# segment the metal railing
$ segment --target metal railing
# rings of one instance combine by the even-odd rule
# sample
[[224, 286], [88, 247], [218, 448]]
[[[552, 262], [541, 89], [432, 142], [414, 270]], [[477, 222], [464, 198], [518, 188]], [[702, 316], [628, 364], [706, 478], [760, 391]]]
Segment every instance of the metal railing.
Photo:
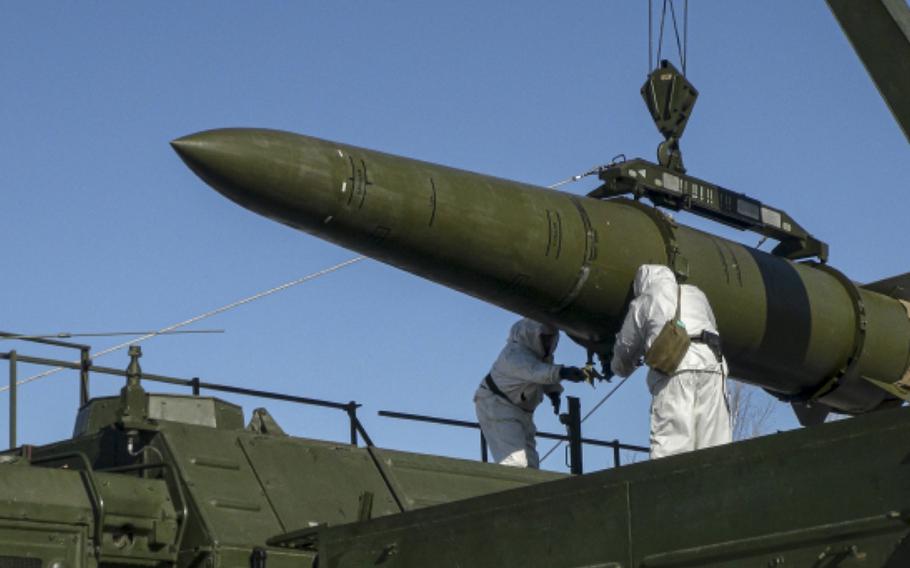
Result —
[[[649, 453], [649, 448], [623, 443], [615, 439], [611, 441], [583, 437], [581, 433], [581, 421], [580, 402], [577, 397], [567, 397], [568, 403], [568, 413], [560, 415], [560, 421], [567, 426], [567, 434], [561, 434], [537, 431], [536, 436], [541, 439], [555, 440], [567, 442], [567, 456], [566, 465], [573, 474], [583, 474], [583, 445], [612, 448], [613, 457], [613, 467], [619, 467], [621, 463], [621, 450], [645, 453]], [[382, 410], [377, 413], [382, 417], [480, 430], [480, 426], [477, 422], [443, 418], [432, 416]], [[480, 441], [481, 459], [484, 463], [489, 461], [489, 455], [487, 443], [482, 431], [480, 431]]]
[[[90, 372], [114, 376], [127, 377], [126, 370], [94, 365], [89, 356], [90, 346], [46, 339], [18, 338], [20, 340], [79, 350], [81, 354], [79, 363], [69, 361], [24, 355], [14, 350], [0, 353], [0, 360], [9, 360], [9, 448], [17, 447], [17, 400], [18, 366], [22, 363], [76, 370], [80, 370], [80, 407], [89, 401]], [[350, 430], [350, 444], [357, 446], [361, 437], [368, 447], [374, 443], [356, 414], [361, 405], [354, 400], [345, 403], [290, 395], [269, 391], [234, 386], [201, 380], [197, 377], [186, 379], [142, 372], [142, 380], [187, 387], [194, 396], [200, 396], [202, 389], [265, 399], [340, 410], [347, 414]], [[13, 336], [15, 335], [0, 331], [0, 336]]]
[[[22, 338], [6, 332], [0, 332], [0, 336], [79, 351], [80, 357], [78, 362], [26, 355], [14, 350], [0, 353], [0, 359], [9, 361], [9, 445], [11, 449], [17, 447], [18, 367], [22, 363], [79, 370], [79, 407], [85, 405], [90, 399], [90, 372], [126, 378], [127, 372], [121, 369], [95, 365], [90, 357], [91, 347], [87, 345], [42, 338]], [[351, 445], [358, 446], [361, 438], [367, 446], [374, 446], [373, 442], [356, 413], [363, 406], [355, 401], [337, 402], [205, 381], [197, 377], [187, 379], [142, 372], [142, 380], [180, 386], [189, 388], [192, 396], [201, 396], [202, 389], [270, 400], [282, 401], [343, 411], [348, 417]], [[568, 442], [566, 464], [572, 473], [583, 473], [583, 446], [607, 447], [613, 449], [613, 466], [618, 467], [621, 461], [621, 450], [648, 453], [649, 448], [623, 443], [615, 439], [611, 441], [583, 437], [581, 433], [580, 401], [575, 397], [568, 397], [569, 412], [560, 416], [560, 421], [567, 427], [567, 435], [548, 432], [537, 432], [537, 438]], [[424, 415], [382, 410], [377, 413], [382, 417], [391, 418], [480, 430], [480, 424], [474, 422]], [[481, 460], [489, 462], [487, 443], [481, 431], [480, 436]]]

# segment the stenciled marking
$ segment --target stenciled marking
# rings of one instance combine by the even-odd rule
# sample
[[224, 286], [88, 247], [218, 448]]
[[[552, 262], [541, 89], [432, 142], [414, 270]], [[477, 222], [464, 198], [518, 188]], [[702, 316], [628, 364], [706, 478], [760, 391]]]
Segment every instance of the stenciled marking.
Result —
[[585, 240], [584, 251], [581, 265], [575, 282], [570, 290], [558, 303], [555, 308], [551, 309], [551, 313], [557, 313], [562, 311], [572, 304], [579, 295], [591, 272], [591, 265], [597, 256], [597, 234], [587, 213], [579, 199], [573, 196], [569, 197], [578, 212], [585, 231]]
[[352, 156], [348, 156], [351, 173], [347, 180], [351, 182], [351, 186], [352, 190], [348, 196], [347, 205], [351, 206], [355, 199], [358, 198], [358, 209], [362, 208], [364, 204], [368, 186], [373, 185], [373, 183], [369, 178], [367, 167], [363, 159], [355, 161]]
[[729, 242], [724, 241], [720, 241], [723, 245], [727, 252], [731, 258], [731, 266], [736, 277], [739, 286], [743, 288], [743, 281], [742, 270], [741, 265], [736, 256], [734, 249]]
[[730, 273], [729, 268], [726, 257], [717, 239], [712, 237], [710, 239], [714, 246], [720, 258], [723, 268], [726, 281], [727, 284], [730, 284]]
[[547, 218], [548, 236], [546, 248], [545, 252], [545, 256], [549, 256], [551, 248], [553, 237], [552, 223], [551, 214], [551, 210], [546, 211]]
[[437, 203], [437, 189], [435, 185], [434, 179], [432, 177], [429, 179], [431, 188], [430, 203], [431, 212], [428, 224], [431, 228], [435, 220], [436, 215]]
[[562, 232], [562, 227], [561, 216], [558, 211], [546, 210], [547, 215], [548, 237], [545, 256], [550, 256], [551, 252], [555, 252], [554, 256], [557, 260], [561, 255]]

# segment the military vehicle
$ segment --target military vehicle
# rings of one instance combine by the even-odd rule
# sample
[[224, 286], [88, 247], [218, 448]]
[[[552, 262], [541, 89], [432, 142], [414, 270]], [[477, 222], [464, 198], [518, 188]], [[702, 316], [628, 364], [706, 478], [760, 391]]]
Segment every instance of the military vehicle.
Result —
[[[705, 290], [716, 309], [734, 374], [793, 401], [807, 423], [818, 423], [829, 410], [859, 416], [731, 445], [575, 477], [286, 436], [265, 411], [256, 412], [247, 430], [239, 407], [211, 397], [148, 394], [143, 388], [138, 348], [133, 348], [121, 396], [84, 401], [71, 439], [40, 447], [23, 447], [3, 454], [0, 475], [0, 566], [478, 566], [566, 566], [596, 568], [635, 566], [910, 566], [910, 480], [904, 435], [910, 434], [910, 409], [898, 408], [910, 384], [910, 278], [903, 275], [861, 287], [827, 264], [826, 246], [779, 209], [689, 175], [683, 167], [678, 143], [691, 101], [680, 75], [666, 66], [655, 73], [644, 90], [658, 100], [681, 103], [670, 116], [651, 106], [657, 118], [667, 118], [657, 163], [635, 160], [611, 164], [596, 171], [604, 185], [585, 198], [287, 133], [259, 130], [218, 130], [182, 138], [173, 144], [184, 160], [214, 188], [255, 211], [508, 309], [558, 325], [595, 354], [604, 355], [628, 297], [632, 272], [642, 262], [664, 263]], [[910, 131], [910, 12], [903, 0], [828, 1], [906, 133]], [[666, 207], [688, 210], [780, 240], [771, 255], [674, 223], [657, 210], [621, 196], [630, 193]]]

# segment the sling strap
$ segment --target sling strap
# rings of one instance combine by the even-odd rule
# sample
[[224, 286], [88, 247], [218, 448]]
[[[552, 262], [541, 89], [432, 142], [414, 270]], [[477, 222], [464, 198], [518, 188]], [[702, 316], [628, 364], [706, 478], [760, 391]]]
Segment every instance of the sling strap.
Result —
[[489, 372], [483, 380], [483, 385], [495, 395], [500, 397], [513, 406], [525, 412], [531, 412], [526, 409], [514, 403], [496, 384]]
[[491, 374], [487, 374], [484, 379], [484, 383], [486, 387], [496, 395], [504, 399], [514, 405], [510, 398], [497, 386], [495, 382], [492, 378]]

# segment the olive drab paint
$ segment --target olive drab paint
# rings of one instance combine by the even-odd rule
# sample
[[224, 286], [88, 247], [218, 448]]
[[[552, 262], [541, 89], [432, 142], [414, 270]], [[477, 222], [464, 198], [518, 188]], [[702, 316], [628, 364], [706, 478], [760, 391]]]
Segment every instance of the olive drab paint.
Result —
[[603, 354], [610, 348], [629, 300], [635, 270], [644, 263], [670, 265], [681, 279], [702, 288], [714, 309], [732, 376], [799, 400], [816, 400], [846, 413], [870, 411], [905, 391], [880, 388], [875, 382], [890, 386], [898, 383], [910, 367], [910, 319], [900, 300], [862, 288], [831, 266], [806, 262], [797, 263], [677, 223], [658, 210], [628, 199], [594, 199], [286, 132], [257, 129], [221, 129], [197, 133], [171, 142], [178, 154], [204, 181], [235, 202], [270, 218], [472, 296], [563, 329], [583, 345]]
[[247, 427], [241, 407], [216, 398], [144, 391], [137, 351], [126, 381], [136, 398], [96, 397], [80, 407], [72, 439], [8, 450], [0, 460], [0, 566], [110, 568], [129, 566], [154, 568], [229, 567], [411, 568], [433, 566], [509, 567], [802, 566], [906, 566], [910, 560], [910, 480], [906, 474], [906, 446], [900, 442], [910, 436], [910, 409], [902, 408], [577, 476], [337, 442], [313, 440], [285, 434], [265, 409], [258, 409]]

